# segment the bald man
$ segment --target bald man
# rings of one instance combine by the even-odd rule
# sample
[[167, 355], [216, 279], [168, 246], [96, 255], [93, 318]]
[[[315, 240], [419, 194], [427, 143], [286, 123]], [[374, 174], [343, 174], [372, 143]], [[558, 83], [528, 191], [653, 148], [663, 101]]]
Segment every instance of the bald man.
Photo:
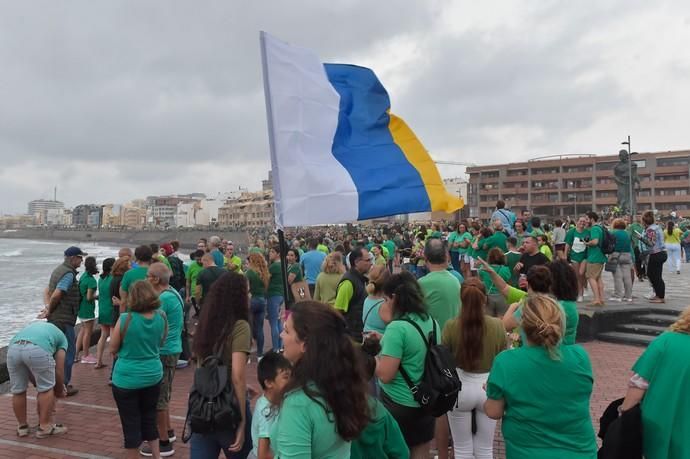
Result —
[[199, 275], [198, 273], [196, 290], [194, 295], [198, 304], [203, 308], [203, 300], [207, 295], [213, 283], [223, 274], [227, 272], [225, 269], [217, 266], [214, 257], [211, 253], [209, 253], [202, 256], [201, 260], [203, 268]]

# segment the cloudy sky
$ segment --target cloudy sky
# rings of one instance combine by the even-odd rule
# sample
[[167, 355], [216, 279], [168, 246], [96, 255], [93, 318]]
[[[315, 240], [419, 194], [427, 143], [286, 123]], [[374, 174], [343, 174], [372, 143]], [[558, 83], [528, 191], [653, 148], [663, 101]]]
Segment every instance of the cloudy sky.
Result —
[[[58, 198], [71, 207], [80, 203], [119, 203], [153, 194], [232, 191], [241, 186], [256, 190], [270, 168], [258, 38], [263, 29], [286, 41], [312, 49], [327, 62], [353, 63], [374, 68], [391, 96], [392, 110], [405, 119], [436, 159], [483, 164], [523, 160], [539, 156], [564, 153], [615, 154], [626, 135], [631, 134], [634, 151], [663, 151], [689, 148], [690, 90], [687, 78], [690, 73], [690, 3], [634, 0], [558, 1], [305, 1], [40, 1], [0, 1], [0, 213], [25, 212], [28, 200], [52, 197], [53, 187], [58, 186]], [[461, 175], [463, 168], [441, 165], [442, 176]]]

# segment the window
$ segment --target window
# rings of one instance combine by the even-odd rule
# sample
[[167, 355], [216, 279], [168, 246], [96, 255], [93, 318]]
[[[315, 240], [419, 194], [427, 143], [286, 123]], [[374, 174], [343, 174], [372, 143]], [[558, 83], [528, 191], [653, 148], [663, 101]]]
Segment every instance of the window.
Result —
[[658, 175], [657, 174], [656, 179], [660, 181], [671, 181], [684, 180], [688, 180], [689, 177], [688, 174], [683, 174], [679, 175], [675, 174], [677, 175]]
[[547, 167], [545, 168], [536, 168], [532, 169], [532, 174], [556, 174], [560, 173], [559, 167]]
[[485, 172], [482, 172], [481, 175], [482, 178], [498, 178], [499, 176], [499, 172], [497, 171], [489, 171]]
[[690, 164], [690, 157], [678, 157], [674, 158], [657, 158], [657, 167], [681, 166], [686, 166]]
[[563, 179], [563, 187], [567, 189], [571, 189], [592, 188], [592, 179]]
[[615, 191], [597, 191], [596, 196], [597, 194], [597, 198], [604, 198], [617, 197], [617, 192]]
[[605, 162], [597, 163], [596, 167], [598, 171], [611, 170], [613, 170], [616, 165], [618, 161], [614, 162]]
[[656, 195], [661, 196], [679, 196], [688, 195], [688, 189], [686, 188], [672, 188], [670, 189], [657, 189], [656, 191]]
[[572, 173], [587, 172], [591, 172], [592, 170], [592, 165], [584, 165], [580, 166], [563, 166], [563, 173]]
[[511, 177], [512, 176], [524, 176], [528, 175], [528, 170], [526, 169], [513, 169], [511, 170], [507, 170], [507, 176]]

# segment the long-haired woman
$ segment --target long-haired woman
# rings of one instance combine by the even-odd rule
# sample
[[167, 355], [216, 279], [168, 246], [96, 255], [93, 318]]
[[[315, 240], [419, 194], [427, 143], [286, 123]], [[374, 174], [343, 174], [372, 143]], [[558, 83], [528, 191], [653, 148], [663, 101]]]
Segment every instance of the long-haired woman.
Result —
[[[427, 348], [427, 338], [431, 332], [435, 331], [436, 343], [440, 342], [441, 331], [436, 322], [428, 313], [420, 286], [412, 274], [404, 271], [390, 277], [383, 287], [385, 302], [381, 307], [390, 312], [385, 319], [388, 323], [382, 341], [382, 348], [375, 373], [381, 383], [381, 399], [384, 405], [398, 422], [406, 442], [410, 449], [412, 458], [424, 457], [428, 454], [430, 441], [434, 436], [435, 418], [424, 413], [401, 374], [399, 369], [403, 367], [414, 384], [418, 384], [422, 379]], [[413, 323], [422, 330], [423, 336], [418, 331]]]
[[98, 320], [101, 332], [97, 345], [97, 351], [96, 356], [97, 362], [95, 368], [98, 369], [105, 367], [102, 360], [103, 354], [105, 348], [106, 342], [110, 335], [113, 324], [113, 306], [112, 299], [110, 295], [110, 287], [112, 280], [112, 268], [115, 262], [115, 258], [108, 258], [103, 261], [101, 275], [98, 281], [98, 291], [102, 293], [98, 300]]
[[263, 326], [266, 312], [267, 300], [266, 294], [270, 279], [267, 262], [262, 254], [258, 252], [249, 253], [248, 262], [248, 268], [246, 272], [246, 276], [249, 281], [251, 299], [250, 306], [252, 317], [251, 321], [253, 338], [256, 342], [256, 353], [259, 358], [263, 356], [264, 342], [264, 333]]
[[312, 301], [306, 301], [295, 304], [282, 332], [284, 355], [293, 365], [290, 381], [285, 389], [285, 393], [271, 438], [271, 445], [278, 457], [342, 458], [350, 456], [350, 442], [358, 437], [370, 421], [370, 413], [367, 400], [367, 388], [362, 366], [342, 316], [329, 305]]
[[[486, 399], [486, 393], [483, 387], [486, 382], [495, 357], [507, 347], [506, 332], [500, 319], [486, 315], [485, 310], [488, 298], [484, 284], [477, 278], [469, 278], [462, 285], [461, 292], [462, 308], [459, 317], [449, 320], [443, 328], [442, 342], [456, 358], [457, 371], [462, 384], [462, 389], [456, 407], [448, 413], [456, 459], [486, 459], [493, 458], [493, 443], [496, 421], [489, 418], [484, 412], [483, 406]], [[476, 412], [476, 435], [472, 433], [472, 410]]]
[[590, 238], [590, 233], [587, 224], [587, 217], [583, 215], [579, 217], [574, 228], [572, 228], [567, 232], [565, 240], [566, 246], [566, 258], [569, 258], [576, 272], [578, 281], [578, 294], [577, 301], [582, 301], [584, 289], [586, 282], [585, 278], [587, 250], [586, 241]]
[[653, 211], [645, 211], [642, 217], [642, 220], [645, 226], [645, 238], [642, 240], [645, 247], [645, 253], [648, 257], [647, 266], [647, 275], [653, 288], [655, 296], [649, 300], [653, 303], [665, 303], [665, 283], [663, 279], [663, 267], [668, 257], [664, 240], [663, 230], [656, 223]]
[[95, 257], [89, 256], [84, 261], [85, 271], [79, 279], [79, 287], [81, 295], [81, 300], [78, 313], [78, 316], [81, 322], [81, 327], [76, 342], [76, 357], [82, 349], [83, 355], [81, 359], [81, 363], [92, 364], [96, 364], [98, 359], [90, 354], [91, 338], [95, 321], [95, 312], [98, 287], [97, 279], [94, 276], [99, 273]]
[[681, 264], [681, 250], [682, 230], [678, 227], [676, 227], [674, 221], [669, 220], [666, 225], [666, 229], [664, 232], [664, 241], [668, 255], [668, 267], [671, 272], [675, 271], [678, 274], [680, 274]]
[[[317, 276], [314, 294], [314, 300], [332, 305], [334, 304], [338, 285], [346, 269], [343, 263], [343, 254], [336, 246], [336, 250], [327, 256], [324, 261], [322, 267], [322, 272]], [[342, 251], [344, 249], [340, 246]]]
[[564, 316], [558, 303], [550, 295], [530, 294], [523, 304], [521, 325], [527, 340], [525, 346], [500, 354], [494, 359], [487, 385], [487, 400], [484, 405], [485, 414], [494, 419], [502, 418], [502, 431], [506, 446], [506, 457], [525, 458], [560, 457], [590, 459], [596, 457], [597, 449], [590, 413], [590, 401], [593, 385], [593, 379], [591, 363], [586, 351], [579, 345], [561, 346], [564, 329]]
[[228, 272], [219, 277], [212, 285], [208, 295], [205, 299], [195, 336], [193, 351], [198, 363], [202, 362], [205, 358], [222, 350], [223, 363], [228, 367], [228, 380], [232, 385], [242, 413], [242, 418], [237, 430], [218, 431], [210, 434], [191, 434], [191, 459], [217, 458], [221, 450], [225, 453], [226, 457], [247, 457], [252, 447], [250, 430], [251, 416], [247, 395], [246, 372], [247, 359], [251, 346], [251, 334], [249, 322], [249, 300], [248, 283], [244, 275], [233, 272]]

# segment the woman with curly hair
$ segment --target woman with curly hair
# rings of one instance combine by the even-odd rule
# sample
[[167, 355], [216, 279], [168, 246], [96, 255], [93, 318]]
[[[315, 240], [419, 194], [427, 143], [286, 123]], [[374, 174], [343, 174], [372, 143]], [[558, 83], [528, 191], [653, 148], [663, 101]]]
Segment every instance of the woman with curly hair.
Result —
[[502, 419], [502, 431], [506, 447], [506, 458], [548, 459], [553, 458], [596, 458], [597, 446], [590, 414], [590, 401], [593, 385], [593, 379], [591, 363], [586, 351], [580, 345], [560, 345], [565, 331], [564, 315], [557, 301], [547, 294], [528, 294], [522, 309], [521, 327], [526, 337], [525, 346], [497, 355], [491, 368], [486, 390], [487, 400], [484, 405], [484, 412], [492, 419]]
[[252, 324], [252, 334], [257, 346], [257, 358], [263, 357], [264, 339], [264, 335], [263, 326], [266, 312], [267, 300], [266, 294], [270, 278], [267, 262], [262, 254], [258, 252], [249, 253], [248, 262], [248, 268], [246, 272], [246, 276], [249, 282], [251, 298], [250, 307], [252, 315], [251, 326]]
[[675, 459], [686, 458], [688, 453], [687, 440], [690, 429], [690, 396], [687, 389], [690, 385], [690, 307], [683, 312], [674, 324], [651, 343], [632, 368], [633, 374], [628, 384], [628, 391], [620, 410], [625, 412], [641, 402], [644, 458], [652, 459]]
[[336, 250], [327, 256], [324, 261], [322, 267], [322, 272], [317, 276], [314, 294], [314, 300], [332, 305], [334, 304], [336, 296], [337, 287], [346, 269], [343, 263], [343, 253]]
[[242, 457], [246, 458], [252, 447], [250, 430], [251, 416], [247, 394], [246, 373], [247, 357], [250, 353], [251, 343], [251, 335], [248, 310], [249, 299], [248, 282], [244, 275], [233, 272], [228, 272], [219, 277], [212, 285], [204, 303], [195, 335], [193, 352], [198, 362], [202, 362], [208, 356], [221, 352], [224, 365], [228, 367], [228, 380], [232, 385], [242, 414], [242, 418], [236, 430], [218, 431], [207, 434], [192, 433], [190, 457], [196, 459], [217, 458], [221, 449], [228, 458]]
[[345, 322], [341, 315], [327, 304], [311, 301], [296, 303], [286, 321], [282, 336], [285, 357], [294, 365], [271, 437], [271, 444], [278, 457], [350, 458], [350, 442], [358, 437], [370, 421], [370, 413], [364, 372], [354, 345], [347, 331]]
[[78, 357], [80, 350], [84, 352], [80, 363], [91, 364], [97, 364], [97, 357], [90, 355], [91, 338], [95, 321], [95, 312], [98, 287], [98, 283], [95, 277], [98, 272], [97, 263], [95, 257], [89, 256], [84, 260], [85, 271], [81, 276], [79, 280], [79, 288], [81, 295], [81, 302], [79, 307], [78, 316], [82, 325], [79, 332], [76, 343], [76, 356]]

